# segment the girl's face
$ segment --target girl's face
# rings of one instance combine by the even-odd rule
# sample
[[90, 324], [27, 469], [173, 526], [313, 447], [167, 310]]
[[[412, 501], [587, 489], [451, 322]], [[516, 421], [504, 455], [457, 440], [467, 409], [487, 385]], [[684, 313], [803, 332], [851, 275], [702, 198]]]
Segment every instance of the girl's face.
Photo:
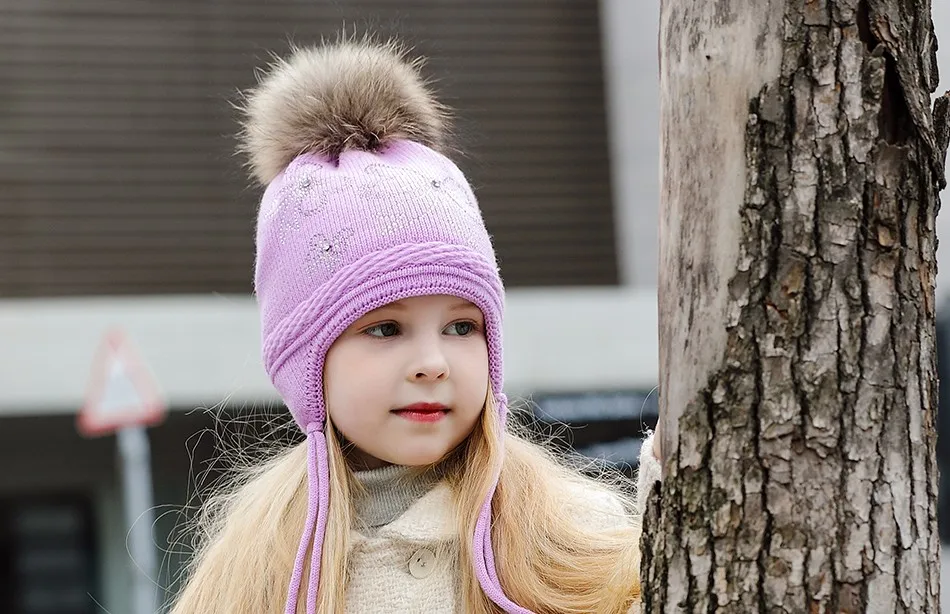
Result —
[[478, 307], [463, 299], [442, 294], [403, 299], [368, 313], [350, 326], [333, 344], [327, 354], [324, 370], [325, 393], [328, 412], [335, 426], [356, 449], [348, 456], [357, 468], [373, 468], [391, 464], [418, 466], [439, 462], [472, 432], [484, 406], [488, 390], [488, 354], [483, 315]]

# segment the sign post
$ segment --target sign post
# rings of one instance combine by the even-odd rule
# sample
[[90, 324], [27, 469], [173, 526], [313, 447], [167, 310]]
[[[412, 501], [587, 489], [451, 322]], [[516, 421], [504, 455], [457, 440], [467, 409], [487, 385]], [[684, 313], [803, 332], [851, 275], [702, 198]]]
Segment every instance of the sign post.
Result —
[[93, 437], [116, 433], [121, 468], [128, 548], [131, 556], [134, 614], [154, 614], [157, 610], [157, 557], [153, 533], [154, 513], [149, 441], [146, 428], [162, 421], [166, 410], [155, 383], [145, 365], [134, 352], [126, 336], [119, 331], [112, 331], [106, 335], [93, 364], [92, 377], [86, 404], [77, 417], [77, 428], [84, 436]]
[[149, 440], [144, 426], [132, 426], [118, 429], [117, 440], [122, 462], [123, 489], [126, 523], [128, 530], [128, 548], [132, 561], [134, 614], [152, 614], [156, 613], [157, 563], [156, 549], [152, 530], [154, 522]]

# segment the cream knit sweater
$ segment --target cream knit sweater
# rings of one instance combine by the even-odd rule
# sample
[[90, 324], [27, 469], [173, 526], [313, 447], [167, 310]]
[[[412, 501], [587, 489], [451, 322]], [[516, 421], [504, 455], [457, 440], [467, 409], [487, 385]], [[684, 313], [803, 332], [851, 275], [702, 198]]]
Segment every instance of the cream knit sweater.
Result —
[[[463, 614], [456, 599], [459, 592], [457, 563], [458, 545], [451, 491], [447, 485], [431, 477], [408, 479], [408, 470], [399, 466], [357, 473], [367, 494], [356, 502], [359, 528], [352, 530], [346, 614]], [[620, 503], [614, 499], [607, 500], [597, 492], [593, 509], [585, 509], [587, 523], [605, 528], [627, 521]], [[641, 452], [641, 467], [645, 459], [648, 464], [639, 479], [640, 493], [650, 492], [645, 480], [659, 479], [659, 466], [652, 454], [652, 438], [648, 438]], [[639, 606], [634, 606], [628, 614], [639, 614]], [[638, 500], [638, 508], [643, 509], [644, 503]]]

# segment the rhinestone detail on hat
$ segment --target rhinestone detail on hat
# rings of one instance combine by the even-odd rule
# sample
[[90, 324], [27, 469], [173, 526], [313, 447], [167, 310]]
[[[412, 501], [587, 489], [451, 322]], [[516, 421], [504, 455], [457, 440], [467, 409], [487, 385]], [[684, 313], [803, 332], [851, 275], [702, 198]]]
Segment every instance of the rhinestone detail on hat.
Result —
[[379, 177], [380, 181], [362, 187], [361, 194], [364, 198], [373, 199], [384, 196], [391, 201], [396, 193], [405, 199], [406, 204], [419, 203], [425, 210], [421, 212], [395, 212], [381, 215], [381, 234], [392, 235], [415, 226], [421, 219], [441, 219], [443, 225], [451, 230], [453, 235], [466, 244], [477, 249], [481, 236], [479, 229], [483, 224], [480, 211], [470, 189], [452, 177], [435, 178], [413, 169], [376, 163], [368, 166], [364, 169], [367, 174]]
[[418, 213], [412, 214], [402, 212], [400, 213], [388, 213], [380, 214], [379, 217], [381, 224], [381, 235], [391, 236], [411, 227], [420, 219], [424, 217], [423, 215]]
[[[469, 189], [451, 177], [435, 178], [412, 169], [381, 164], [371, 164], [364, 169], [367, 173], [378, 177], [386, 183], [385, 194], [391, 195], [393, 184], [408, 197], [417, 197], [424, 192], [427, 187], [430, 192], [434, 190], [439, 192], [440, 197], [447, 197], [469, 212], [477, 211], [477, 205]], [[363, 189], [374, 192], [380, 188], [377, 184], [367, 186]]]
[[305, 215], [313, 215], [310, 210], [303, 207], [312, 201], [310, 189], [314, 182], [313, 175], [323, 168], [319, 165], [308, 165], [301, 167], [297, 167], [293, 173], [288, 173], [286, 185], [277, 193], [268, 209], [261, 214], [267, 217], [277, 217], [277, 236], [279, 244], [285, 244], [290, 236], [301, 229], [301, 218]]
[[347, 177], [330, 177], [326, 175], [308, 179], [308, 187], [301, 197], [309, 206], [303, 209], [303, 214], [309, 216], [320, 214], [338, 195], [353, 191], [353, 181]]
[[471, 213], [479, 211], [478, 207], [472, 196], [469, 188], [460, 184], [455, 178], [448, 177], [438, 182], [438, 186], [433, 182], [433, 187], [448, 195], [448, 197], [464, 208], [467, 212]]
[[322, 234], [315, 235], [311, 242], [311, 259], [317, 268], [331, 275], [340, 265], [350, 243], [355, 234], [352, 229], [346, 228], [329, 237]]
[[323, 168], [318, 165], [309, 165], [288, 180], [289, 185], [276, 197], [276, 204], [270, 215], [278, 215], [277, 227], [279, 243], [284, 244], [290, 235], [300, 230], [302, 218], [322, 214], [328, 206], [338, 195], [353, 190], [353, 180], [346, 177], [333, 177], [318, 172]]

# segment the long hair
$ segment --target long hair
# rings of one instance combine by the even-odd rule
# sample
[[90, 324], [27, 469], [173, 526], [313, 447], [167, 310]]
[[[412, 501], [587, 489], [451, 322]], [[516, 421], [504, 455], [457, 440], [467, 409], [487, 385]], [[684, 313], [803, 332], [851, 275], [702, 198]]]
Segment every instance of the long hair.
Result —
[[[601, 478], [588, 477], [543, 444], [532, 441], [526, 430], [515, 423], [503, 432], [490, 393], [480, 420], [467, 440], [437, 467], [454, 490], [460, 548], [458, 565], [464, 610], [473, 614], [495, 614], [501, 611], [483, 593], [474, 572], [472, 537], [478, 514], [500, 463], [500, 476], [493, 502], [492, 538], [499, 577], [506, 594], [517, 603], [539, 614], [613, 614], [625, 612], [639, 599], [639, 521], [632, 514], [631, 492]], [[170, 614], [277, 614], [282, 612], [307, 509], [307, 453], [304, 441], [240, 472], [232, 482], [211, 496], [194, 521], [195, 552], [185, 570], [186, 583], [175, 602]], [[360, 488], [348, 464], [339, 438], [330, 420], [326, 427], [331, 485], [330, 507], [323, 548], [317, 611], [335, 614], [344, 610], [348, 563], [349, 535], [354, 520], [353, 495]], [[302, 594], [296, 611], [304, 613], [306, 600]], [[591, 523], [592, 515], [604, 521]]]
[[625, 612], [639, 599], [640, 523], [627, 511], [634, 509], [630, 491], [618, 488], [619, 475], [610, 483], [604, 474], [598, 479], [587, 476], [547, 446], [533, 442], [527, 430], [512, 419], [508, 431], [503, 433], [494, 408], [486, 408], [479, 425], [465, 443], [464, 461], [452, 480], [457, 499], [461, 546], [460, 569], [467, 613], [484, 614], [500, 612], [482, 592], [473, 570], [472, 534], [495, 467], [502, 466], [492, 508], [492, 538], [498, 574], [505, 593], [516, 603], [538, 614], [613, 614]]

